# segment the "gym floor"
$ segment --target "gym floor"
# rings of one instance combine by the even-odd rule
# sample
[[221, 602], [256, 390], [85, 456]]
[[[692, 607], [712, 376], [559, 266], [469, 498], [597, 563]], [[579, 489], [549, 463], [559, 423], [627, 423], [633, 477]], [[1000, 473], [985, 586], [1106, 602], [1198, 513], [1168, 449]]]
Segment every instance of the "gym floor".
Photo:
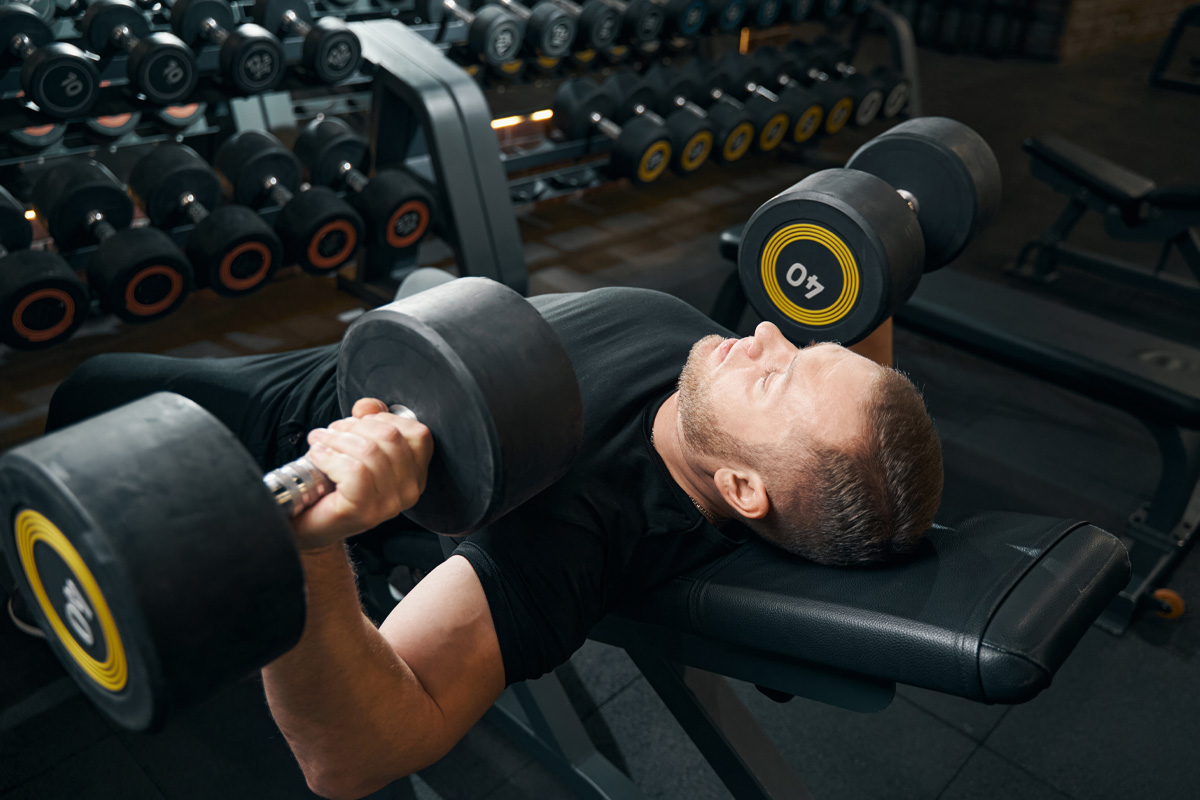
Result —
[[[1176, 621], [1143, 618], [1122, 638], [1091, 629], [1045, 693], [1021, 707], [986, 706], [904, 686], [884, 713], [861, 715], [802, 700], [777, 705], [746, 685], [735, 687], [817, 798], [1024, 798], [1028, 800], [1193, 796], [1200, 779], [1194, 744], [1200, 740], [1200, 612]], [[1200, 343], [1200, 315], [1167, 297], [1140, 295], [1071, 274], [1049, 287], [1033, 286], [1004, 272], [1023, 243], [1047, 227], [1066, 201], [1030, 177], [1021, 142], [1026, 136], [1055, 131], [1163, 184], [1200, 182], [1195, 143], [1200, 124], [1200, 97], [1148, 88], [1146, 78], [1158, 43], [1133, 46], [1071, 66], [920, 53], [925, 112], [955, 117], [979, 130], [997, 152], [1005, 181], [1005, 201], [999, 217], [954, 267], [1184, 342]], [[0, 614], [0, 798], [300, 798], [312, 796], [267, 711], [259, 683], [249, 679], [152, 737], [113, 730], [82, 699], [41, 642], [19, 633]], [[898, 364], [924, 389], [946, 445], [947, 483], [943, 522], [969, 510], [1012, 509], [1090, 520], [1113, 531], [1150, 492], [1159, 470], [1154, 443], [1134, 419], [901, 331], [896, 342]], [[670, 177], [644, 190], [615, 185], [583, 197], [520, 211], [533, 292], [570, 291], [614, 284], [661, 288], [707, 310], [730, 266], [716, 254], [718, 232], [747, 218], [759, 203], [818, 168], [839, 164], [882, 126], [833, 138], [804, 159], [752, 158], [734, 170], [707, 168], [689, 183]], [[38, 355], [0, 351], [0, 450], [38, 434], [52, 389], [75, 365], [96, 352], [132, 350], [201, 357], [283, 350], [334, 341], [360, 305], [326, 281], [288, 273], [259, 293], [235, 302], [199, 294], [170, 319], [142, 328], [93, 321], [67, 344]], [[599, 748], [651, 797], [699, 799], [730, 796], [623, 652], [589, 642], [559, 673]], [[389, 798], [567, 798], [566, 788], [484, 720], [440, 763], [377, 794]], [[1147, 263], [1157, 254], [1155, 247], [1115, 247], [1094, 218], [1079, 227], [1077, 242]], [[1186, 558], [1169, 585], [1200, 605], [1200, 556]], [[421, 261], [443, 264], [448, 253], [435, 243]]]

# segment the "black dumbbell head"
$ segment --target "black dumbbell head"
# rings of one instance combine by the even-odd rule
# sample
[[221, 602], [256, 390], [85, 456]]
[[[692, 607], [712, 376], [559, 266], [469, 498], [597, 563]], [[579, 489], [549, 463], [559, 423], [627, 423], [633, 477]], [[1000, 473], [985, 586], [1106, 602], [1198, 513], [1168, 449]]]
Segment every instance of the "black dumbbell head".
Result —
[[623, 128], [621, 135], [612, 146], [610, 167], [618, 177], [626, 177], [638, 184], [648, 184], [659, 178], [670, 164], [672, 152], [670, 141], [670, 133], [666, 127], [643, 116], [632, 118]]
[[678, 174], [685, 175], [690, 174], [700, 167], [712, 155], [715, 139], [712, 124], [708, 118], [699, 116], [686, 109], [679, 109], [665, 119], [671, 134], [672, 153], [671, 168]]
[[795, 22], [805, 21], [811, 16], [816, 4], [816, 0], [787, 0], [786, 4], [789, 18]]
[[214, 210], [196, 226], [186, 243], [186, 254], [196, 273], [197, 288], [207, 287], [223, 296], [241, 296], [255, 291], [269, 280], [283, 262], [283, 247], [279, 237], [271, 227], [253, 210], [241, 205], [226, 205]]
[[617, 99], [611, 119], [620, 125], [635, 115], [638, 106], [652, 110], [655, 106], [657, 95], [652, 84], [631, 70], [623, 69], [615, 72], [606, 79], [602, 85], [602, 91]]
[[32, 227], [25, 215], [25, 208], [4, 188], [0, 186], [0, 245], [10, 252], [27, 248], [32, 240]]
[[586, 138], [591, 132], [594, 126], [590, 119], [593, 112], [609, 119], [614, 112], [615, 102], [613, 97], [589, 79], [578, 78], [561, 83], [554, 97], [552, 108], [555, 125], [570, 139]]
[[105, 56], [120, 49], [112, 40], [112, 33], [119, 26], [125, 26], [134, 37], [140, 38], [149, 34], [150, 28], [146, 15], [141, 8], [129, 0], [94, 0], [88, 6], [86, 11], [78, 24], [88, 51]]
[[327, 117], [310, 123], [302, 130], [295, 143], [293, 150], [306, 169], [313, 184], [329, 186], [338, 183], [342, 174], [341, 165], [347, 163], [364, 174], [370, 170], [370, 153], [366, 139], [355, 133], [346, 122], [336, 117]]
[[656, 41], [661, 37], [665, 21], [665, 16], [662, 6], [647, 0], [629, 0], [623, 20], [623, 27], [629, 40], [635, 43], [647, 43]]
[[61, 123], [33, 126], [9, 131], [7, 135], [10, 141], [21, 149], [31, 151], [41, 150], [61, 140], [65, 134], [66, 125]]
[[710, 27], [720, 33], [730, 33], [740, 28], [746, 12], [746, 0], [724, 0], [714, 6], [709, 17]]
[[656, 65], [646, 72], [645, 78], [655, 93], [655, 110], [661, 114], [667, 114], [673, 112], [676, 108], [675, 100], [678, 96], [689, 100], [696, 94], [697, 88], [692, 74], [679, 68], [660, 65]]
[[282, 209], [276, 223], [276, 229], [283, 241], [288, 260], [299, 264], [307, 273], [318, 275], [327, 274], [345, 265], [354, 257], [362, 240], [364, 225], [361, 217], [349, 204], [326, 187], [316, 185], [307, 191], [300, 193]]
[[940, 117], [923, 117], [899, 124], [860, 147], [847, 163], [847, 168], [868, 173], [885, 181], [895, 190], [905, 190], [915, 197], [919, 206], [918, 215], [924, 243], [924, 262], [926, 272], [945, 266], [960, 254], [983, 226], [995, 217], [1001, 198], [1001, 175], [996, 157], [986, 141], [970, 128], [954, 120]]
[[590, 0], [584, 3], [578, 21], [578, 29], [583, 40], [582, 45], [586, 48], [605, 50], [613, 45], [621, 28], [621, 16], [614, 7], [598, 0]]
[[45, 172], [32, 187], [32, 203], [39, 217], [43, 220], [60, 251], [72, 250], [95, 241], [87, 220], [89, 212], [97, 211], [115, 228], [125, 228], [131, 223], [134, 205], [122, 185], [106, 167], [91, 159], [72, 159], [60, 163]]
[[264, 185], [268, 178], [273, 177], [281, 186], [294, 193], [298, 191], [302, 170], [299, 160], [273, 136], [262, 131], [244, 130], [233, 135], [217, 150], [213, 165], [229, 187], [231, 195], [235, 203], [251, 206], [259, 205], [265, 192]]
[[667, 4], [667, 18], [665, 26], [670, 33], [683, 37], [692, 37], [698, 35], [707, 20], [708, 14], [708, 0], [670, 0]]
[[276, 88], [284, 77], [285, 63], [282, 45], [276, 37], [258, 24], [248, 23], [237, 27], [222, 44], [219, 53], [219, 63], [222, 72], [235, 87], [244, 94], [252, 94], [270, 91]]
[[799, 144], [809, 141], [821, 131], [826, 112], [818, 97], [812, 91], [797, 85], [793, 85], [784, 89], [780, 94], [780, 101], [788, 109], [792, 119], [791, 141]]
[[219, 179], [213, 170], [196, 151], [186, 145], [169, 143], [159, 145], [135, 164], [130, 174], [129, 187], [134, 197], [155, 226], [171, 227], [191, 221], [183, 208], [181, 199], [189, 193], [209, 211], [216, 208], [221, 199], [221, 187]]
[[28, 38], [34, 47], [40, 47], [53, 41], [55, 37], [51, 28], [37, 12], [25, 5], [0, 5], [0, 42], [5, 43], [0, 49], [0, 67], [10, 67], [18, 63], [21, 58], [9, 46], [15, 37], [23, 35]]
[[748, 0], [746, 16], [746, 21], [758, 28], [769, 28], [777, 22], [783, 9], [783, 0]]
[[205, 20], [211, 18], [222, 28], [228, 31], [235, 25], [234, 15], [226, 0], [176, 0], [170, 8], [170, 20], [173, 32], [187, 44], [194, 48], [203, 43], [202, 26]]
[[43, 349], [70, 338], [86, 318], [89, 307], [89, 297], [83, 281], [58, 254], [48, 250], [22, 250], [6, 256], [0, 263], [0, 341], [16, 349], [27, 350]]
[[713, 157], [722, 163], [733, 163], [743, 158], [755, 143], [757, 130], [744, 107], [740, 108], [729, 103], [715, 103], [708, 111], [709, 117], [713, 125], [715, 141]]
[[883, 92], [874, 81], [859, 72], [845, 76], [841, 83], [854, 99], [854, 111], [852, 122], [857, 127], [864, 127], [874, 121], [882, 109], [884, 98]]
[[165, 32], [155, 32], [141, 38], [130, 54], [127, 66], [127, 75], [136, 90], [155, 105], [169, 105], [183, 101], [191, 94], [197, 83], [198, 73], [194, 54], [176, 35]]
[[335, 83], [351, 76], [359, 69], [362, 61], [361, 43], [358, 37], [340, 18], [325, 15], [316, 21], [303, 43], [302, 62], [305, 68], [324, 83]]
[[881, 90], [884, 96], [883, 104], [880, 113], [884, 118], [890, 119], [900, 114], [908, 104], [910, 93], [910, 85], [907, 79], [895, 70], [889, 67], [881, 65], [875, 68], [869, 76]]
[[576, 29], [576, 19], [562, 7], [550, 0], [542, 0], [533, 6], [530, 17], [526, 24], [528, 32], [527, 36], [531, 37], [540, 56], [553, 59], [567, 55], [575, 39]]
[[433, 219], [433, 197], [420, 182], [405, 170], [387, 169], [377, 173], [361, 193], [352, 194], [348, 199], [364, 220], [368, 242], [373, 245], [393, 249], [403, 249], [414, 246], [425, 236]]
[[65, 42], [55, 42], [38, 47], [21, 65], [21, 82], [26, 92], [44, 113], [50, 116], [61, 118], [83, 115], [93, 106], [98, 98], [99, 75], [92, 61], [78, 48]]
[[180, 306], [190, 292], [193, 284], [193, 272], [191, 266], [171, 238], [157, 228], [143, 226], [121, 230], [100, 245], [91, 256], [87, 268], [89, 286], [100, 302], [101, 309], [131, 323], [151, 322], [170, 314]]
[[756, 146], [760, 152], [770, 152], [776, 149], [785, 139], [790, 132], [792, 119], [787, 110], [778, 103], [756, 94], [751, 96], [745, 103], [746, 110], [758, 131]]
[[498, 67], [512, 62], [518, 55], [522, 39], [521, 23], [500, 6], [488, 4], [479, 9], [475, 14], [475, 19], [468, 29], [468, 48], [483, 58], [488, 64]]

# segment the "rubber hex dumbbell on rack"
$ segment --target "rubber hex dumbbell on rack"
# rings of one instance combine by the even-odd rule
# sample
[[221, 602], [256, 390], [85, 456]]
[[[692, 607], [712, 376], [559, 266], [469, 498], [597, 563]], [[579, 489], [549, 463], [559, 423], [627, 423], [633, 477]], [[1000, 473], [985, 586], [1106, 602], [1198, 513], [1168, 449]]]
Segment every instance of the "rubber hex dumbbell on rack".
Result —
[[805, 102], [793, 103], [794, 95], [785, 100], [763, 85], [769, 79], [767, 71], [749, 57], [736, 52], [730, 52], [708, 70], [710, 85], [733, 97], [741, 99], [759, 131], [757, 146], [760, 151], [769, 152], [778, 147], [792, 130], [793, 122], [798, 120], [810, 104]]
[[707, 22], [709, 12], [708, 5], [708, 0], [666, 0], [664, 4], [665, 16], [663, 30], [667, 37], [693, 38], [699, 35]]
[[191, 267], [169, 236], [150, 226], [131, 228], [133, 205], [123, 186], [107, 168], [90, 159], [73, 159], [61, 163], [44, 172], [32, 189], [33, 206], [46, 225], [60, 252], [72, 251], [88, 245], [96, 245], [87, 263], [88, 283], [102, 310], [129, 322], [147, 322], [161, 318], [174, 311], [184, 300], [191, 289], [193, 274]]
[[645, 46], [660, 40], [665, 22], [665, 12], [660, 4], [651, 0], [608, 0], [609, 4], [616, 8], [621, 15], [621, 30], [629, 44]]
[[219, 62], [222, 75], [241, 93], [248, 94], [270, 91], [278, 87], [284, 76], [285, 65], [282, 45], [272, 33], [257, 24], [248, 23], [235, 27], [235, 17], [227, 0], [176, 0], [170, 9], [170, 21], [173, 31], [190, 47], [195, 49], [207, 42], [219, 45]]
[[293, 35], [303, 38], [301, 69], [325, 83], [335, 83], [351, 76], [359, 69], [362, 59], [361, 44], [357, 36], [342, 19], [327, 14], [315, 20], [309, 0], [256, 0], [252, 10], [255, 21], [267, 30], [280, 36]]
[[777, 23], [784, 8], [782, 0], [747, 0], [744, 21], [758, 28], [769, 28]]
[[740, 29], [746, 13], [746, 0], [710, 0], [710, 6], [707, 21], [707, 27], [711, 32], [720, 33], [734, 33]]
[[857, 72], [851, 63], [853, 57], [852, 50], [842, 43], [829, 37], [822, 37], [812, 46], [814, 57], [819, 60], [822, 71], [832, 76], [840, 76], [842, 83], [854, 99], [855, 107], [851, 121], [857, 127], [864, 127], [876, 119], [884, 104], [884, 92], [873, 80]]
[[590, 64], [599, 52], [604, 51], [613, 46], [620, 28], [620, 13], [605, 0], [587, 0], [582, 6], [570, 0], [552, 0], [573, 17], [576, 23], [575, 36], [572, 49], [578, 62], [585, 65]]
[[751, 58], [756, 67], [754, 75], [757, 79], [777, 87], [781, 102], [793, 110], [793, 122], [790, 137], [791, 142], [799, 144], [809, 141], [821, 131], [827, 115], [827, 97], [823, 97], [782, 71], [778, 66], [783, 59], [777, 48], [765, 45], [755, 50]]
[[613, 116], [614, 121], [620, 125], [636, 115], [647, 115], [652, 120], [666, 127], [672, 136], [670, 165], [673, 171], [681, 175], [689, 175], [705, 163], [713, 150], [714, 137], [712, 127], [707, 118], [689, 114], [685, 119], [689, 124], [685, 126], [678, 123], [674, 127], [653, 112], [659, 104], [659, 88], [654, 81], [627, 70], [621, 70], [610, 76], [602, 85], [601, 89], [617, 100]]
[[672, 134], [673, 168], [685, 171], [687, 165], [682, 162], [683, 155], [691, 153], [697, 136], [709, 131], [713, 138], [711, 156], [721, 163], [733, 163], [744, 157], [752, 145], [756, 134], [755, 127], [746, 111], [725, 103], [714, 109], [714, 115], [688, 99], [700, 92], [695, 70], [682, 70], [673, 66], [656, 65], [646, 72], [645, 79], [655, 92], [654, 106], [659, 113], [665, 115], [666, 124]]
[[302, 130], [295, 143], [294, 152], [307, 170], [311, 183], [347, 189], [349, 201], [362, 215], [368, 240], [372, 244], [393, 249], [401, 249], [416, 246], [428, 231], [432, 220], [433, 197], [414, 176], [402, 169], [382, 169], [368, 179], [371, 156], [367, 140], [354, 132], [346, 122], [335, 116], [313, 121]]
[[251, 293], [268, 281], [283, 260], [283, 246], [274, 230], [252, 209], [239, 205], [219, 205], [222, 194], [220, 179], [198, 153], [184, 144], [160, 144], [135, 164], [130, 176], [130, 188], [136, 200], [154, 225], [168, 229], [185, 224], [195, 225], [185, 243], [185, 252], [196, 273], [198, 288], [208, 287], [224, 296], [238, 296]]
[[521, 23], [501, 6], [493, 4], [485, 5], [474, 13], [452, 0], [417, 0], [418, 11], [423, 18], [434, 24], [440, 24], [445, 14], [449, 13], [467, 25], [467, 49], [490, 66], [500, 68], [513, 62], [518, 56], [522, 39]]
[[170, 105], [186, 99], [195, 87], [198, 78], [195, 56], [183, 41], [173, 34], [165, 32], [151, 32], [147, 16], [143, 9], [128, 0], [92, 0], [85, 14], [77, 23], [84, 40], [91, 51], [102, 56], [122, 51], [128, 55], [126, 70], [127, 78], [134, 91], [156, 105]]
[[32, 240], [32, 227], [22, 206], [4, 188], [0, 186], [0, 341], [16, 349], [29, 350], [45, 348], [66, 340], [75, 332], [85, 319], [89, 308], [89, 297], [84, 283], [62, 257], [49, 250], [36, 251], [28, 249]]
[[822, 60], [803, 43], [791, 42], [783, 52], [770, 46], [757, 49], [755, 55], [763, 60], [775, 84], [784, 87], [799, 85], [806, 86], [818, 100], [825, 111], [822, 131], [827, 135], [834, 135], [840, 132], [851, 120], [856, 102], [841, 80], [833, 80], [821, 67]]
[[[336, 487], [309, 459], [303, 457], [265, 475], [227, 427], [193, 401], [165, 391], [57, 431], [6, 452], [0, 461], [0, 544], [57, 657], [101, 712], [122, 727], [145, 731], [280, 656], [299, 640], [305, 620], [305, 576], [289, 521]], [[425, 489], [404, 516], [427, 530], [458, 536], [484, 527], [554, 483], [568, 470], [580, 448], [584, 415], [577, 376], [556, 333], [529, 302], [502, 283], [468, 276], [360, 315], [342, 337], [337, 362], [337, 398], [346, 416], [358, 398], [379, 398], [397, 415], [419, 419], [432, 433], [433, 454], [418, 478]]]
[[876, 328], [912, 295], [923, 273], [945, 266], [959, 255], [999, 208], [1001, 189], [999, 166], [988, 144], [966, 125], [945, 118], [929, 117], [903, 122], [859, 148], [843, 169], [825, 170], [812, 175], [768, 201], [753, 214], [744, 228], [738, 255], [739, 282], [758, 314], [775, 323], [794, 341], [858, 341]]
[[523, 40], [526, 51], [534, 58], [556, 61], [568, 54], [576, 34], [576, 20], [568, 11], [551, 0], [539, 0], [530, 8], [515, 0], [488, 0], [493, 3], [500, 5], [522, 22], [524, 30]]
[[614, 177], [626, 177], [638, 184], [650, 183], [660, 177], [670, 163], [672, 150], [670, 133], [664, 125], [644, 115], [634, 117], [623, 127], [611, 120], [617, 104], [614, 97], [586, 78], [566, 80], [558, 87], [553, 102], [553, 119], [562, 132], [570, 139], [582, 139], [598, 132], [614, 141], [610, 157], [610, 170]]
[[879, 65], [868, 76], [882, 91], [884, 98], [880, 112], [880, 116], [890, 120], [902, 113], [907, 106], [911, 93], [911, 85], [907, 77], [897, 70], [887, 65]]
[[305, 271], [318, 275], [328, 274], [347, 264], [356, 254], [362, 239], [363, 220], [352, 207], [327, 187], [315, 186], [300, 192], [302, 167], [295, 155], [273, 136], [262, 131], [243, 130], [228, 138], [215, 153], [214, 166], [224, 180], [235, 203], [256, 208], [272, 203], [280, 208], [275, 227], [283, 242], [287, 261], [300, 264]]
[[91, 59], [75, 45], [55, 41], [53, 29], [36, 12], [24, 5], [5, 5], [0, 8], [0, 69], [7, 69], [19, 62], [21, 84], [26, 96], [47, 116], [63, 119], [86, 115], [98, 98], [99, 84], [98, 72]]
[[[707, 103], [710, 116], [715, 120], [720, 116], [751, 119], [755, 132], [750, 144], [762, 152], [768, 152], [778, 147], [789, 129], [790, 119], [772, 106], [758, 106], [756, 114], [733, 95], [711, 84], [707, 70], [698, 60], [690, 63], [687, 68], [688, 72], [697, 78], [691, 83], [696, 92], [690, 99], [699, 104]], [[768, 123], [772, 124], [770, 130], [766, 132], [761, 126]], [[774, 112], [769, 115], [762, 113], [765, 111]]]

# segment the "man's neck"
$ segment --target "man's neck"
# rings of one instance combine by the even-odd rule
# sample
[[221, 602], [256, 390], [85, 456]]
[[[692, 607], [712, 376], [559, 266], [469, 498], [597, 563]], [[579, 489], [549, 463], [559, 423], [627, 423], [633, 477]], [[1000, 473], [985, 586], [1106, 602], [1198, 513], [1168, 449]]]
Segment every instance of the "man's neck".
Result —
[[662, 403], [652, 423], [652, 442], [674, 480], [689, 496], [709, 522], [716, 523], [729, 516], [728, 510], [716, 489], [711, 476], [692, 464], [687, 457], [683, 440], [679, 416], [678, 393], [677, 390]]

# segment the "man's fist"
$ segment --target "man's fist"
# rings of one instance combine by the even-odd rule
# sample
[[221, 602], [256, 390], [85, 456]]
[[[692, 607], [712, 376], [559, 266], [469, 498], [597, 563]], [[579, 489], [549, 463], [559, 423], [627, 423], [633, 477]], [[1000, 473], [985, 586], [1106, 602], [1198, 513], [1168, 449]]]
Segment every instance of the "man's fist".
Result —
[[300, 551], [320, 550], [348, 537], [371, 529], [414, 505], [424, 490], [433, 444], [429, 428], [414, 420], [389, 413], [387, 406], [380, 400], [365, 398], [355, 402], [351, 416], [310, 432], [308, 459], [336, 485], [336, 489], [294, 520], [293, 526]]

